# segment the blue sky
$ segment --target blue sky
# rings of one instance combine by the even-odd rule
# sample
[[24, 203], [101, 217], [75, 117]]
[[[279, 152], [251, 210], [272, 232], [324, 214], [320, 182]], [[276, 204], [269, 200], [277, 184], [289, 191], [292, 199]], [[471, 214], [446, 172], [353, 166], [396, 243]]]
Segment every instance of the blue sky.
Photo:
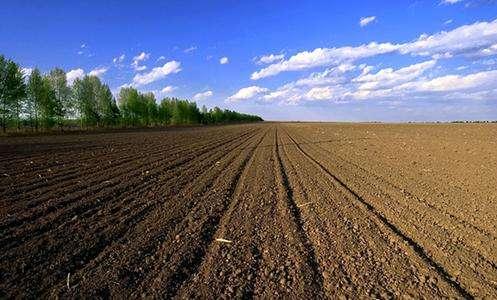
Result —
[[489, 0], [389, 1], [162, 1], [25, 1], [5, 1], [0, 8], [0, 53], [19, 62], [28, 74], [30, 68], [37, 67], [45, 72], [56, 66], [64, 68], [71, 79], [90, 73], [99, 76], [116, 92], [121, 86], [132, 85], [143, 91], [154, 91], [158, 97], [175, 96], [196, 100], [199, 105], [218, 106], [261, 115], [267, 120], [382, 121], [423, 121], [467, 119], [497, 119], [497, 1]]

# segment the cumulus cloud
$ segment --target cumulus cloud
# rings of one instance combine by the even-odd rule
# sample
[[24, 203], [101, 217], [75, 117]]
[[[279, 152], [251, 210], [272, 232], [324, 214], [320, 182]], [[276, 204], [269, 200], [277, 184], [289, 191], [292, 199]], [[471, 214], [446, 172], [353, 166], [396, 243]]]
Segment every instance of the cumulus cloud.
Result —
[[268, 54], [270, 55], [266, 55], [259, 57], [261, 58], [255, 58], [256, 63], [261, 64], [268, 64], [283, 60], [285, 56], [284, 54], [276, 54], [278, 55], [272, 54]]
[[161, 93], [166, 94], [171, 92], [177, 89], [177, 87], [171, 86], [165, 86], [162, 90], [161, 88]]
[[223, 65], [226, 64], [230, 63], [229, 62], [229, 61], [228, 57], [222, 57], [221, 59], [220, 57], [219, 63]]
[[228, 103], [229, 102], [235, 102], [237, 101], [250, 99], [255, 97], [256, 96], [269, 91], [267, 88], [265, 88], [257, 86], [249, 86], [251, 87], [246, 87], [239, 90], [238, 92], [231, 96], [227, 98]]
[[96, 68], [92, 70], [88, 73], [91, 76], [95, 76], [100, 77], [102, 76], [107, 72], [108, 68], [102, 67], [100, 68]]
[[[433, 71], [437, 65], [437, 60], [429, 60], [398, 68], [383, 68], [374, 73], [372, 66], [362, 65], [358, 66], [344, 65], [327, 69], [319, 73], [314, 73], [309, 76], [287, 83], [272, 91], [265, 89], [256, 93], [249, 93], [243, 90], [235, 95], [248, 95], [244, 99], [252, 98], [256, 95], [267, 101], [276, 101], [284, 105], [297, 105], [305, 101], [324, 100], [339, 103], [360, 100], [367, 100], [394, 101], [416, 99], [424, 99], [428, 100], [439, 99], [473, 100], [478, 99], [497, 99], [497, 70], [486, 70], [464, 75], [454, 74], [433, 76], [438, 72]], [[457, 70], [466, 69], [464, 67]]]
[[133, 56], [133, 60], [132, 64], [133, 68], [137, 71], [142, 71], [146, 69], [146, 66], [140, 66], [140, 62], [141, 63], [149, 59], [150, 57], [150, 53], [149, 53], [142, 52], [134, 57]]
[[120, 56], [113, 58], [113, 63], [116, 64], [121, 64], [124, 60], [125, 58], [125, 54], [121, 54]]
[[414, 41], [402, 44], [386, 43], [380, 43], [374, 42], [353, 47], [349, 46], [334, 48], [317, 48], [311, 51], [304, 51], [296, 54], [287, 59], [272, 64], [251, 74], [251, 79], [256, 80], [267, 77], [276, 75], [283, 72], [303, 70], [316, 67], [338, 65], [345, 62], [351, 63], [361, 59], [394, 52], [405, 55], [409, 54], [417, 56], [430, 56], [441, 59], [448, 58], [458, 55], [472, 56], [488, 54], [490, 55], [497, 50], [497, 36], [497, 20], [490, 22], [478, 22], [468, 25], [461, 26], [450, 31], [443, 31], [430, 35], [424, 34]]
[[423, 62], [415, 64], [395, 70], [392, 68], [386, 68], [381, 70], [374, 74], [368, 73], [364, 73], [360, 75], [352, 80], [354, 82], [359, 82], [360, 84], [358, 87], [359, 90], [370, 90], [375, 89], [392, 87], [403, 83], [411, 81], [417, 78], [421, 75], [426, 71], [434, 67], [436, 63], [434, 59], [429, 61]]
[[[341, 76], [348, 72], [356, 69], [357, 67], [351, 64], [346, 63], [336, 66], [338, 67], [329, 68], [322, 72], [316, 72], [309, 75], [308, 77], [297, 80], [295, 83], [296, 86], [314, 86], [326, 84], [337, 84], [345, 79]], [[362, 69], [364, 70], [368, 67], [364, 67]]]
[[478, 90], [495, 87], [497, 83], [497, 70], [492, 70], [490, 71], [485, 71], [464, 75], [446, 75], [430, 79], [407, 83], [398, 87], [399, 90], [403, 90], [407, 89], [416, 91], [427, 92], [440, 92], [455, 91], [474, 90]]
[[166, 56], [160, 56], [157, 60], [157, 62], [160, 61], [167, 59], [164, 57]]
[[376, 16], [369, 16], [367, 17], [361, 17], [359, 23], [360, 26], [363, 27], [364, 27], [373, 22], [376, 20]]
[[140, 86], [148, 84], [164, 78], [170, 74], [178, 73], [182, 70], [180, 62], [175, 61], [171, 61], [166, 63], [161, 67], [154, 68], [149, 72], [141, 74], [136, 74], [133, 79], [133, 85]]
[[72, 85], [75, 80], [79, 78], [81, 78], [85, 76], [85, 72], [83, 69], [79, 68], [77, 69], [73, 69], [66, 73], [66, 77], [67, 79], [68, 85]]
[[333, 92], [332, 88], [327, 86], [325, 87], [315, 87], [309, 90], [306, 94], [306, 98], [310, 100], [323, 100], [332, 98]]
[[134, 63], [135, 62], [139, 62], [144, 61], [148, 59], [149, 59], [150, 55], [150, 53], [141, 52], [141, 53], [133, 58]]
[[491, 22], [477, 22], [473, 24], [461, 26], [450, 31], [444, 31], [431, 35], [422, 34], [416, 41], [404, 44], [400, 48], [400, 53], [405, 54], [411, 54], [423, 56], [431, 56], [437, 54], [444, 54], [448, 53], [451, 56], [459, 54], [465, 54], [470, 55], [497, 43], [497, 19]]
[[212, 96], [213, 94], [213, 92], [209, 90], [207, 91], [195, 94], [193, 97], [194, 100], [197, 101], [201, 101], [206, 99]]
[[337, 65], [346, 61], [351, 61], [374, 56], [395, 51], [400, 46], [389, 43], [381, 43], [371, 42], [371, 43], [353, 47], [348, 46], [337, 48], [318, 48], [311, 51], [307, 51], [301, 52], [293, 56], [288, 59], [271, 65], [256, 72], [251, 75], [251, 79], [256, 80], [267, 77], [276, 75], [282, 72], [302, 70], [315, 67], [331, 65]]

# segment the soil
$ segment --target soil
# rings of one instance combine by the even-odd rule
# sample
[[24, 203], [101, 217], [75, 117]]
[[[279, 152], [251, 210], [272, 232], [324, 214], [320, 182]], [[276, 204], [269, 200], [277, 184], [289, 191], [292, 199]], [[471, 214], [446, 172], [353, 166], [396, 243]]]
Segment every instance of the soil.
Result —
[[497, 124], [347, 124], [321, 123], [259, 123], [242, 125], [47, 136], [0, 138], [0, 298], [30, 297], [133, 298], [396, 298], [497, 298]]

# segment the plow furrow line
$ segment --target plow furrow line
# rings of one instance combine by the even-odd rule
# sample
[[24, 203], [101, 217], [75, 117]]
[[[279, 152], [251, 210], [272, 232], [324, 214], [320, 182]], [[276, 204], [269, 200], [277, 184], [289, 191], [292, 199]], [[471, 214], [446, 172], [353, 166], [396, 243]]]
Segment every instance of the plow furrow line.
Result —
[[312, 161], [330, 177], [341, 189], [341, 190], [359, 203], [377, 219], [388, 228], [392, 231], [391, 232], [403, 241], [421, 258], [431, 267], [435, 269], [439, 273], [441, 277], [460, 293], [460, 295], [466, 298], [474, 298], [471, 294], [455, 280], [452, 277], [444, 268], [443, 266], [430, 257], [424, 248], [411, 238], [405, 234], [384, 216], [374, 207], [346, 185], [346, 184], [337, 177], [328, 171], [328, 169], [310, 155], [290, 136], [289, 137], [296, 146], [308, 159]]

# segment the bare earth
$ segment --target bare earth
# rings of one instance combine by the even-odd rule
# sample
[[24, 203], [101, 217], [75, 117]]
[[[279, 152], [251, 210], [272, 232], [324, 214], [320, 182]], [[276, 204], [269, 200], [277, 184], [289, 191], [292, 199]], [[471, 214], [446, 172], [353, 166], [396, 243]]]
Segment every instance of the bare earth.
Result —
[[497, 298], [497, 125], [484, 124], [418, 125], [275, 123], [248, 125], [20, 138], [0, 139], [0, 297], [92, 297], [261, 298], [413, 297], [418, 298]]

